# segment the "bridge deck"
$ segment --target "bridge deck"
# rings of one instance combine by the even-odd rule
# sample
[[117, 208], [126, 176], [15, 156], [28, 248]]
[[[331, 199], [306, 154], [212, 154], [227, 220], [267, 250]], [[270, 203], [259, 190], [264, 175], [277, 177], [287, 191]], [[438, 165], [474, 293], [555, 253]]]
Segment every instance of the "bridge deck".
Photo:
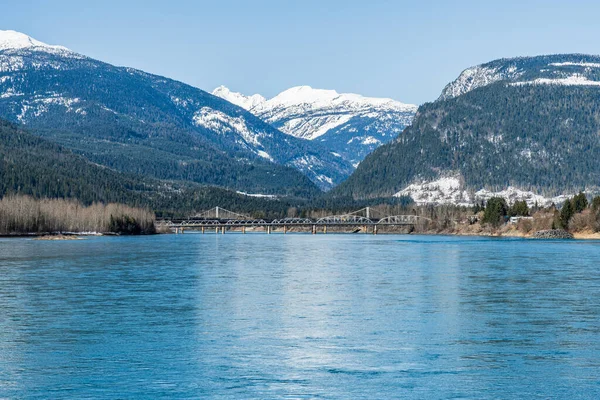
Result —
[[157, 222], [180, 233], [185, 229], [202, 229], [203, 233], [207, 229], [214, 228], [224, 233], [227, 228], [241, 228], [244, 233], [247, 228], [264, 228], [268, 234], [274, 229], [283, 228], [284, 233], [293, 227], [310, 228], [314, 234], [317, 229], [322, 229], [326, 233], [328, 228], [344, 228], [361, 227], [366, 231], [370, 229], [376, 234], [379, 227], [388, 227], [415, 226], [418, 222], [431, 221], [427, 218], [413, 215], [403, 215], [385, 216], [381, 218], [373, 218], [373, 211], [368, 207], [351, 213], [329, 216], [317, 219], [310, 218], [292, 217], [271, 220], [251, 217], [229, 211], [218, 207], [187, 218], [177, 219], [162, 219]]

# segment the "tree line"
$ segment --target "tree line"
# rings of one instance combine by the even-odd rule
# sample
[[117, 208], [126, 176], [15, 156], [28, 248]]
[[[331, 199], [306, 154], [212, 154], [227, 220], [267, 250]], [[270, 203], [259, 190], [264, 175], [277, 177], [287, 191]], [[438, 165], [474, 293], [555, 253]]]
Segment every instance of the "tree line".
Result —
[[86, 206], [76, 200], [54, 199], [35, 199], [30, 196], [11, 195], [0, 198], [0, 234], [5, 235], [37, 233], [95, 232], [100, 233], [133, 234], [150, 234], [155, 232], [154, 221], [154, 213], [147, 209], [135, 208], [120, 204], [106, 204], [96, 203]]

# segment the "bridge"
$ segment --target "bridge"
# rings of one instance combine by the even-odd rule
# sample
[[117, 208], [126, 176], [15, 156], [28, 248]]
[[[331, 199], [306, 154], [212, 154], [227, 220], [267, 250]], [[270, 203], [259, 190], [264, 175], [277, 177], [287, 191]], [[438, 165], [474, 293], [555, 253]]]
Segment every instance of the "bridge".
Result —
[[217, 206], [211, 209], [184, 219], [158, 219], [158, 223], [171, 229], [176, 233], [183, 233], [186, 229], [201, 230], [204, 234], [208, 230], [214, 229], [215, 233], [224, 233], [228, 230], [240, 230], [245, 234], [247, 228], [262, 228], [268, 234], [280, 228], [284, 234], [293, 228], [299, 228], [310, 229], [313, 235], [320, 231], [326, 235], [328, 228], [354, 228], [356, 232], [372, 233], [377, 234], [381, 227], [396, 227], [403, 226], [412, 227], [420, 222], [425, 223], [432, 220], [424, 217], [413, 215], [397, 215], [389, 216], [385, 215], [375, 216], [380, 213], [368, 207], [347, 214], [333, 215], [315, 219], [311, 218], [293, 218], [271, 219], [256, 218], [233, 212]]

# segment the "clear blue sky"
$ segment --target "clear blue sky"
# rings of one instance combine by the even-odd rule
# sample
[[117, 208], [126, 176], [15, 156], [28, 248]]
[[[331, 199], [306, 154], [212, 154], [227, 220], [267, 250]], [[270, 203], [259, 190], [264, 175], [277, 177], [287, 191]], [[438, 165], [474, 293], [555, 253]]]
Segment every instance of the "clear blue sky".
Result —
[[1, 3], [0, 28], [21, 31], [49, 44], [61, 44], [81, 53], [115, 64], [129, 66], [180, 80], [206, 90], [222, 84], [247, 94], [260, 93], [268, 97], [292, 86], [303, 85], [395, 99], [418, 104], [435, 99], [446, 83], [453, 79], [466, 67], [501, 57], [573, 52], [600, 54], [600, 3], [592, 1], [463, 1], [305, 0], [301, 1], [271, 0], [237, 1], [233, 0], [101, 1], [63, 0], [10, 0]]

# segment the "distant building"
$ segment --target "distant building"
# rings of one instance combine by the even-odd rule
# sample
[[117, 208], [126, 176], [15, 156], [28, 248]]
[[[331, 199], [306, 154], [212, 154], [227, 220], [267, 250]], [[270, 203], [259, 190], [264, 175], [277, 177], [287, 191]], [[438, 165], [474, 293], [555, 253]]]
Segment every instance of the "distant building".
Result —
[[510, 217], [509, 222], [512, 224], [516, 224], [521, 220], [533, 220], [533, 217], [518, 216], [516, 217]]

